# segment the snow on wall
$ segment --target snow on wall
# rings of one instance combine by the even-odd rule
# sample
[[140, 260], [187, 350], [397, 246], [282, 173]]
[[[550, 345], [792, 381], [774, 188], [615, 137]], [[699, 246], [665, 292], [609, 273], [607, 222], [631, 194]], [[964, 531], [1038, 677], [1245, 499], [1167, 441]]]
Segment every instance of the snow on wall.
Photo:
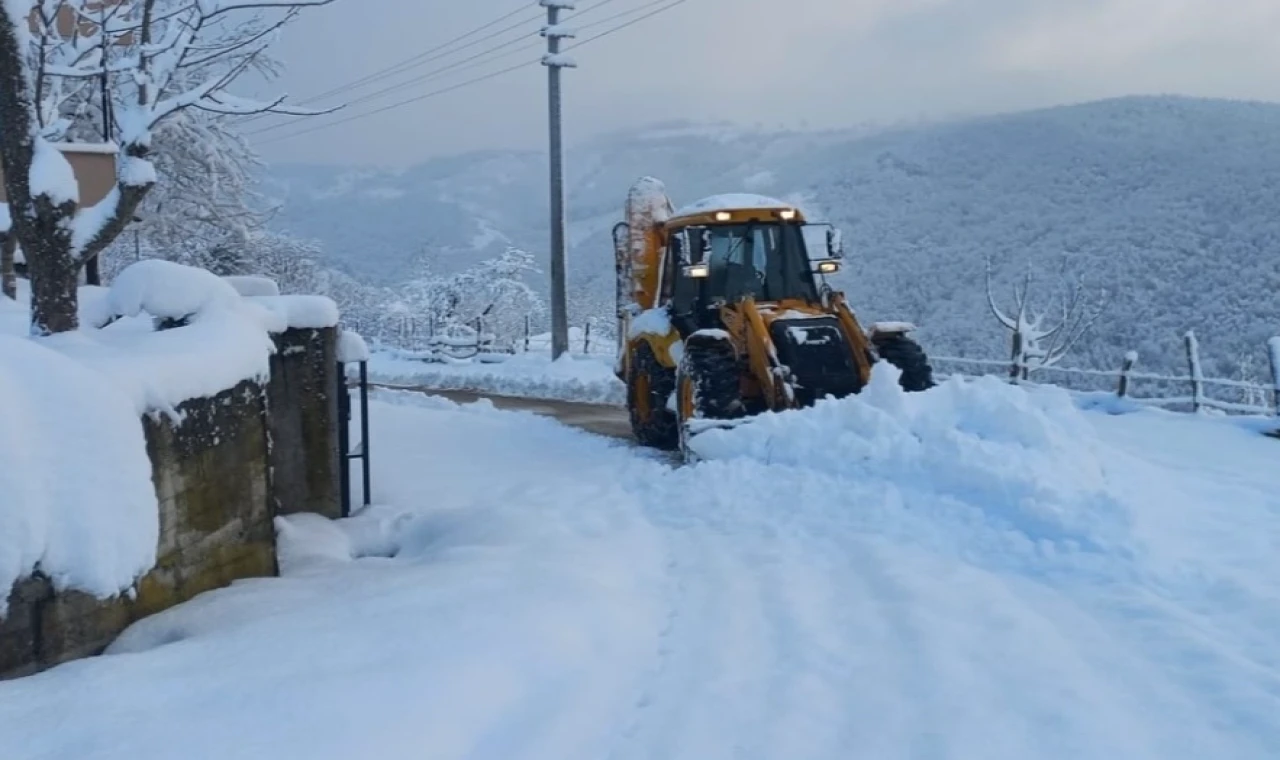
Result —
[[344, 329], [339, 332], [337, 347], [337, 360], [342, 363], [356, 363], [369, 360], [371, 355], [369, 348], [363, 337], [359, 333]]
[[328, 297], [311, 295], [279, 295], [275, 296], [255, 296], [247, 299], [280, 316], [288, 329], [314, 329], [336, 327], [340, 320], [340, 314], [336, 303]]
[[223, 276], [222, 279], [232, 285], [241, 296], [280, 296], [279, 287], [275, 280], [262, 276], [241, 275]]
[[[39, 568], [59, 590], [79, 590], [104, 599], [124, 590], [154, 565], [159, 529], [157, 505], [141, 420], [129, 395], [99, 373], [35, 340], [0, 335], [0, 458], [0, 570], [0, 589], [6, 589]], [[0, 594], [0, 615], [4, 615], [8, 592]]]

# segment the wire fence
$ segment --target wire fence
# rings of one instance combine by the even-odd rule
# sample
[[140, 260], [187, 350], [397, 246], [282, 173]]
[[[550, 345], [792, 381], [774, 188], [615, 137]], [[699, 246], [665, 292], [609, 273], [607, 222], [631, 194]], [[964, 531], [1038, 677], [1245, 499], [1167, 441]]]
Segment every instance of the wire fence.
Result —
[[[932, 355], [931, 360], [941, 371], [936, 374], [941, 378], [950, 376], [1001, 375], [1015, 382], [1030, 382], [1054, 385], [1081, 392], [1110, 392], [1138, 403], [1175, 411], [1198, 412], [1205, 409], [1230, 414], [1259, 415], [1280, 415], [1280, 341], [1274, 339], [1267, 344], [1272, 376], [1270, 385], [1247, 381], [1203, 376], [1198, 342], [1193, 331], [1184, 335], [1188, 371], [1187, 375], [1166, 375], [1135, 370], [1138, 359], [1136, 352], [1128, 352], [1118, 370], [1105, 370], [1031, 365], [1012, 360], [990, 360]], [[958, 371], [946, 372], [946, 367], [954, 367]]]
[[[1167, 375], [1137, 370], [1139, 356], [1130, 351], [1117, 369], [1076, 368], [1030, 363], [1023, 359], [997, 360], [947, 356], [930, 356], [939, 380], [952, 376], [1003, 376], [1016, 383], [1047, 384], [1081, 392], [1105, 392], [1144, 405], [1185, 412], [1208, 410], [1229, 414], [1254, 415], [1280, 415], [1280, 338], [1268, 343], [1272, 384], [1203, 376], [1198, 342], [1193, 332], [1184, 334], [1188, 372], [1184, 375]], [[407, 319], [391, 324], [381, 321], [371, 340], [375, 345], [387, 348], [401, 358], [438, 363], [462, 361], [500, 363], [520, 354], [551, 354], [551, 334], [533, 332], [531, 320], [525, 317], [522, 330], [491, 330], [482, 317], [470, 322], [439, 324], [429, 320]], [[580, 327], [570, 328], [570, 355], [576, 357], [613, 357], [617, 349], [614, 335], [591, 318]], [[349, 327], [363, 334], [360, 324]]]

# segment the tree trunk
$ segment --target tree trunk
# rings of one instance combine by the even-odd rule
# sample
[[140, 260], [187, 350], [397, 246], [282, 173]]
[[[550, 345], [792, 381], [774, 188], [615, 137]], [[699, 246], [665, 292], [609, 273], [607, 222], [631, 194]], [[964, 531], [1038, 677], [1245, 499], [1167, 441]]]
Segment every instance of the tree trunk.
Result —
[[77, 307], [79, 264], [73, 253], [71, 223], [78, 205], [72, 200], [56, 205], [46, 194], [32, 199], [30, 178], [35, 142], [35, 103], [25, 65], [26, 52], [10, 13], [0, 13], [0, 125], [0, 161], [3, 165], [5, 189], [10, 202], [11, 233], [24, 252], [32, 288], [31, 329], [33, 334], [41, 335], [78, 329]]
[[79, 326], [78, 317], [78, 284], [79, 266], [68, 250], [69, 246], [54, 238], [41, 237], [36, 239], [34, 247], [25, 248], [31, 291], [31, 334], [36, 335], [46, 335], [77, 330]]
[[11, 233], [5, 235], [3, 241], [0, 245], [0, 295], [16, 300], [17, 296], [16, 267], [15, 262], [16, 246], [16, 237]]

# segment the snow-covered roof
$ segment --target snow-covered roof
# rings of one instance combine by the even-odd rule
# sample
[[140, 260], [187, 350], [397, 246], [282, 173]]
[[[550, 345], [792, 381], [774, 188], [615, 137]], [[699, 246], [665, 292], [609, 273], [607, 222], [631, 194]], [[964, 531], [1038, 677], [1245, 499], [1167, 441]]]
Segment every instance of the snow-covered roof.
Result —
[[115, 155], [119, 153], [119, 147], [113, 142], [98, 143], [76, 142], [54, 142], [54, 147], [65, 153], [97, 154], [106, 155]]
[[712, 196], [695, 202], [677, 210], [673, 216], [677, 217], [690, 216], [725, 210], [787, 209], [795, 208], [794, 204], [766, 196], [746, 193], [737, 193]]

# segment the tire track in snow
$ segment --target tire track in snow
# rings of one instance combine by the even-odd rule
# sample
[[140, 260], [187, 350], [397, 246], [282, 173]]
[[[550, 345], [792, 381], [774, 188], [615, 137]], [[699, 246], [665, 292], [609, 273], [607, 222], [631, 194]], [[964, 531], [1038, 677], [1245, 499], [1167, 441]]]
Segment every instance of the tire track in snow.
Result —
[[728, 549], [726, 540], [700, 524], [674, 529], [669, 535], [678, 579], [670, 626], [660, 645], [657, 667], [635, 708], [636, 714], [622, 737], [625, 743], [609, 756], [615, 760], [659, 757], [674, 760], [712, 760], [716, 758], [745, 757], [758, 745], [769, 718], [767, 711], [767, 686], [776, 648], [766, 620], [759, 583], [748, 564]]

